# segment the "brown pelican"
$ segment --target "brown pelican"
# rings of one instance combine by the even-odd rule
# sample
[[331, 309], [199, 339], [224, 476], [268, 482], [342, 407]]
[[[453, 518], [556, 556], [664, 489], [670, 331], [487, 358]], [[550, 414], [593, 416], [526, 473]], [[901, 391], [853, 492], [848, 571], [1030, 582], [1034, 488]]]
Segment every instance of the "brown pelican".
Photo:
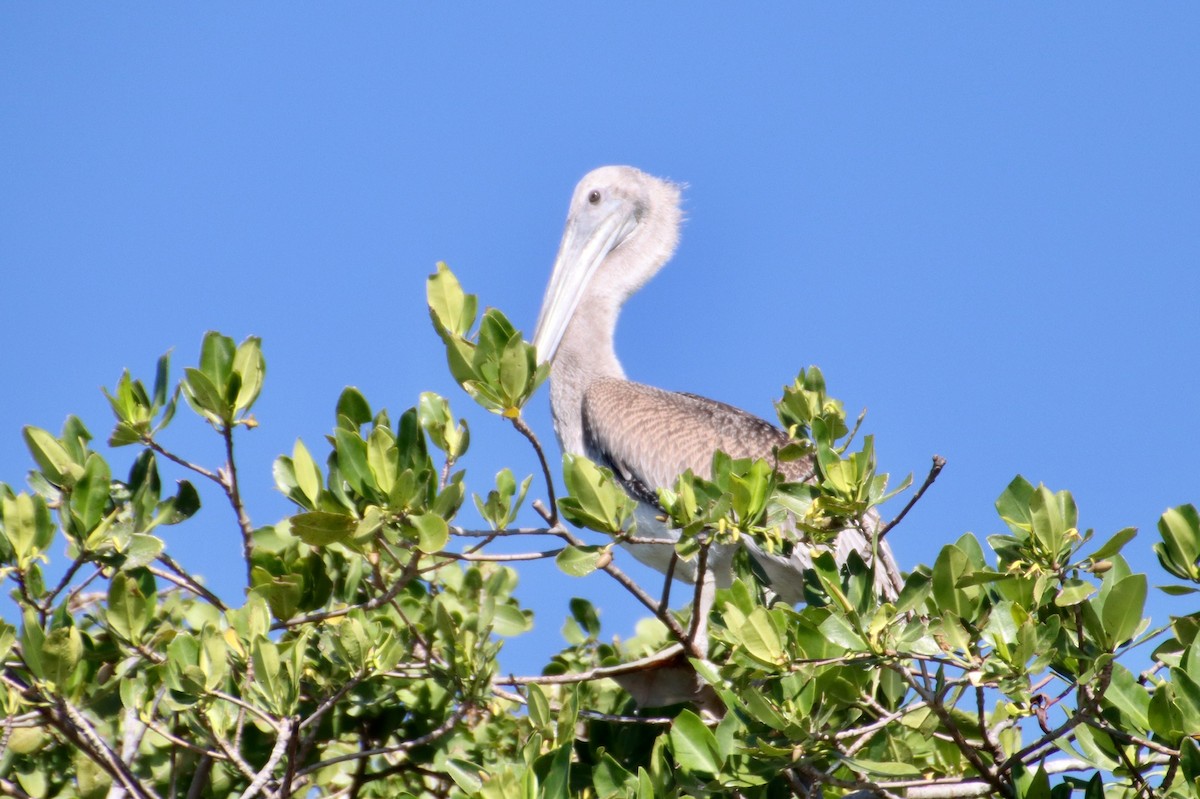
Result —
[[[785, 432], [763, 420], [731, 406], [699, 396], [668, 391], [627, 380], [614, 351], [614, 330], [622, 304], [664, 266], [676, 248], [681, 219], [679, 186], [627, 166], [608, 166], [591, 171], [577, 186], [570, 205], [566, 226], [533, 337], [540, 361], [551, 362], [551, 408], [556, 434], [565, 452], [584, 455], [611, 470], [637, 504], [637, 536], [644, 538], [674, 538], [661, 519], [656, 489], [671, 486], [689, 468], [700, 477], [710, 477], [713, 452], [720, 450], [735, 458], [768, 458], [789, 440]], [[769, 554], [749, 542], [745, 543], [779, 597], [793, 604], [802, 599], [802, 571], [811, 565], [810, 551], [800, 544], [790, 557]], [[879, 541], [876, 586], [882, 597], [895, 598], [900, 586], [900, 574], [888, 545]], [[837, 536], [833, 549], [839, 563], [856, 550], [870, 563], [872, 544], [860, 529], [848, 527]], [[627, 544], [636, 558], [664, 573], [669, 573], [674, 548], [655, 544]], [[733, 547], [713, 548], [708, 561], [717, 586], [730, 584]], [[782, 476], [791, 481], [814, 480], [811, 460], [780, 463]], [[682, 560], [674, 565], [674, 576], [692, 583], [696, 567]], [[867, 522], [878, 527], [877, 515]]]

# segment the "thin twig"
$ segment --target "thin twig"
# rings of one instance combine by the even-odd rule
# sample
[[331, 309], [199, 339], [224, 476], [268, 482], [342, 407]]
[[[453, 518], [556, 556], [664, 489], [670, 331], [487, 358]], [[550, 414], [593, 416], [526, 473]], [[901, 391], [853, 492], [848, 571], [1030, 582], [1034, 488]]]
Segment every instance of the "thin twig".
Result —
[[259, 794], [267, 784], [273, 771], [287, 750], [295, 727], [293, 723], [294, 719], [289, 719], [287, 724], [280, 724], [278, 734], [275, 743], [267, 761], [254, 779], [241, 795], [241, 799], [251, 799]]
[[419, 561], [419, 556], [414, 555], [405, 566], [400, 576], [385, 593], [377, 596], [365, 602], [333, 610], [319, 612], [283, 621], [274, 622], [271, 626], [271, 630], [287, 629], [305, 624], [313, 623], [344, 616], [357, 610], [370, 611], [378, 608], [388, 603], [404, 590], [418, 571], [416, 567]]
[[224, 489], [224, 483], [218, 474], [204, 467], [192, 463], [181, 457], [176, 455], [162, 447], [159, 443], [149, 436], [145, 436], [142, 440], [143, 444], [169, 460], [216, 483]]
[[559, 548], [554, 550], [525, 553], [497, 554], [477, 554], [465, 552], [460, 553], [441, 551], [434, 554], [439, 557], [468, 562], [506, 562], [529, 561], [556, 557], [566, 548]]
[[881, 528], [876, 536], [880, 540], [900, 522], [922, 497], [925, 492], [934, 482], [946, 464], [946, 459], [939, 455], [934, 455], [932, 459], [932, 466], [924, 482], [896, 517]]
[[997, 773], [980, 757], [978, 748], [966, 740], [954, 719], [941, 702], [925, 685], [907, 670], [890, 663], [885, 665], [900, 675], [928, 705], [932, 712], [938, 717], [946, 731], [950, 734], [959, 750], [983, 779], [1001, 796], [1011, 796], [1011, 787], [1001, 780]]
[[679, 559], [678, 552], [673, 550], [670, 557], [665, 575], [663, 589], [658, 611], [665, 614], [669, 608], [670, 597], [674, 574]]
[[251, 584], [251, 563], [253, 547], [253, 526], [241, 498], [236, 464], [233, 449], [233, 425], [225, 425], [221, 431], [225, 446], [226, 464], [223, 473], [222, 485], [235, 511], [242, 536], [243, 550], [247, 573], [247, 584]]
[[186, 799], [199, 799], [203, 794], [211, 772], [212, 765], [214, 761], [212, 757], [204, 756], [196, 767]]
[[449, 733], [467, 714], [473, 707], [468, 704], [464, 704], [459, 707], [438, 727], [426, 734], [394, 746], [364, 750], [328, 759], [309, 766], [297, 772], [296, 777], [302, 777], [337, 763], [380, 755], [400, 754], [433, 741]]
[[62, 697], [56, 697], [56, 704], [59, 711], [73, 729], [87, 744], [93, 754], [92, 759], [102, 766], [120, 782], [124, 788], [137, 797], [157, 799], [157, 794], [139, 780], [79, 711]]
[[223, 612], [228, 612], [228, 608], [220, 598], [196, 580], [172, 558], [165, 552], [158, 555], [157, 560], [186, 582], [186, 587]]
[[693, 657], [707, 660], [707, 630], [708, 614], [713, 598], [712, 576], [708, 570], [708, 559], [711, 540], [705, 540], [700, 545], [694, 577], [695, 581], [692, 608], [692, 617], [689, 626], [686, 644]]
[[544, 452], [537, 437], [520, 416], [513, 416], [511, 421], [515, 429], [523, 435], [533, 446], [542, 469], [545, 481], [551, 517], [547, 520], [551, 527], [557, 525], [558, 521], [557, 503], [552, 475]]
[[[669, 726], [674, 723], [674, 719], [670, 717], [633, 716], [603, 713], [586, 709], [579, 709], [579, 717], [614, 723], [630, 724], [650, 726]], [[526, 698], [517, 693], [507, 691], [493, 686], [493, 694], [502, 699], [523, 705], [527, 705]], [[555, 706], [551, 705], [552, 710], [555, 710]]]
[[57, 585], [43, 601], [40, 605], [34, 605], [40, 609], [44, 609], [48, 613], [58, 595], [64, 590], [73, 578], [78, 570], [86, 561], [82, 554], [75, 558]]
[[652, 655], [633, 661], [615, 666], [597, 667], [581, 672], [553, 675], [543, 675], [523, 677], [511, 676], [507, 678], [494, 680], [494, 684], [515, 686], [532, 684], [545, 685], [568, 684], [579, 683], [651, 670], [678, 657], [683, 650], [682, 643], [676, 643]]

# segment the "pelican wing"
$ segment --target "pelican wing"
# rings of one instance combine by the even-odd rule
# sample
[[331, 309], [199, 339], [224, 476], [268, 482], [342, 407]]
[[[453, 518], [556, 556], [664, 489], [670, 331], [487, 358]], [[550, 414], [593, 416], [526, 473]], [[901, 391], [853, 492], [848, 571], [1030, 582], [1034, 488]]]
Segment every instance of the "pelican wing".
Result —
[[[605, 378], [592, 382], [585, 391], [582, 412], [584, 447], [591, 460], [609, 467], [630, 496], [654, 508], [658, 508], [657, 488], [673, 486], [679, 476], [689, 469], [702, 478], [711, 478], [712, 454], [719, 449], [734, 458], [773, 458], [774, 451], [790, 442], [784, 431], [759, 418], [732, 406], [696, 395], [671, 392], [621, 379]], [[794, 603], [802, 599], [801, 572], [812, 565], [808, 548], [798, 545], [790, 556], [771, 555], [748, 541], [750, 552], [766, 573], [774, 590], [786, 601]], [[877, 585], [883, 596], [895, 597], [901, 584], [899, 570], [889, 547], [880, 541]], [[846, 528], [834, 542], [835, 559], [842, 564], [853, 550], [871, 562], [871, 541], [857, 528]], [[814, 477], [813, 463], [808, 458], [779, 464], [780, 471], [787, 480], [810, 482]], [[878, 516], [872, 511], [866, 520], [870, 529], [878, 526]]]

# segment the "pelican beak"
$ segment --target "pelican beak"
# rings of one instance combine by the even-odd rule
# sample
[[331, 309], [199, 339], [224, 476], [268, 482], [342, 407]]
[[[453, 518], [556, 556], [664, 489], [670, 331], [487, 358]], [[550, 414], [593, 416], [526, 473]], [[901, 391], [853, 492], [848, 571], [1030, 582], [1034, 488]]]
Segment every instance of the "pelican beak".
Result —
[[613, 207], [589, 209], [590, 213], [583, 217], [574, 215], [570, 218], [558, 252], [539, 316], [533, 341], [537, 351], [539, 363], [551, 362], [560, 344], [566, 329], [595, 273], [608, 254], [624, 241], [638, 224], [637, 214], [625, 203], [610, 201]]

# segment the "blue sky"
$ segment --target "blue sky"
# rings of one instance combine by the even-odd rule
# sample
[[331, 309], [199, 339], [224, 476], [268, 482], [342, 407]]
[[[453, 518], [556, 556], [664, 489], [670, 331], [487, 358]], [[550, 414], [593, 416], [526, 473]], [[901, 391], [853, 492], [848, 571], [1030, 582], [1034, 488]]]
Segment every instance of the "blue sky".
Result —
[[[0, 398], [0, 480], [21, 486], [30, 463], [19, 433], [25, 423], [57, 430], [68, 413], [78, 413], [101, 439], [112, 419], [101, 393], [126, 367], [149, 380], [156, 356], [174, 347], [177, 368], [195, 361], [204, 330], [263, 337], [269, 372], [255, 431], [243, 437], [240, 467], [255, 524], [273, 523], [290, 511], [272, 487], [270, 462], [300, 435], [321, 458], [339, 390], [350, 384], [398, 414], [425, 389], [444, 393], [473, 426], [468, 484], [484, 492], [501, 465], [529, 474], [536, 464], [511, 429], [477, 410], [448, 377], [423, 304], [423, 277], [445, 259], [469, 289], [531, 332], [574, 183], [594, 166], [622, 162], [686, 183], [687, 223], [676, 259], [625, 309], [617, 348], [632, 378], [718, 398], [763, 415], [800, 366], [818, 364], [849, 409], [867, 408], [883, 469], [922, 477], [934, 452], [949, 459], [943, 477], [892, 538], [903, 567], [926, 561], [964, 532], [1000, 532], [992, 502], [1015, 474], [1075, 492], [1083, 524], [1105, 535], [1130, 524], [1143, 530], [1126, 552], [1156, 582], [1166, 582], [1151, 553], [1156, 518], [1168, 506], [1200, 500], [1198, 369], [1200, 357], [1200, 7], [1182, 3], [1129, 6], [927, 4], [679, 7], [664, 4], [420, 7], [416, 5], [251, 4], [0, 6], [0, 341], [5, 378]], [[538, 612], [536, 632], [508, 644], [513, 669], [534, 670], [555, 649], [568, 595], [592, 597], [612, 634], [629, 634], [640, 611], [599, 577], [572, 581], [545, 563], [525, 570], [523, 599]], [[168, 533], [169, 550], [228, 598], [241, 595], [238, 539], [231, 515], [209, 491], [202, 515]], [[218, 442], [199, 421], [180, 415], [164, 442], [206, 464], [217, 464]], [[530, 422], [555, 449], [544, 396], [529, 412]], [[1151, 611], [1162, 622], [1173, 606], [1156, 594]], [[120, 473], [132, 452], [113, 454]]]

